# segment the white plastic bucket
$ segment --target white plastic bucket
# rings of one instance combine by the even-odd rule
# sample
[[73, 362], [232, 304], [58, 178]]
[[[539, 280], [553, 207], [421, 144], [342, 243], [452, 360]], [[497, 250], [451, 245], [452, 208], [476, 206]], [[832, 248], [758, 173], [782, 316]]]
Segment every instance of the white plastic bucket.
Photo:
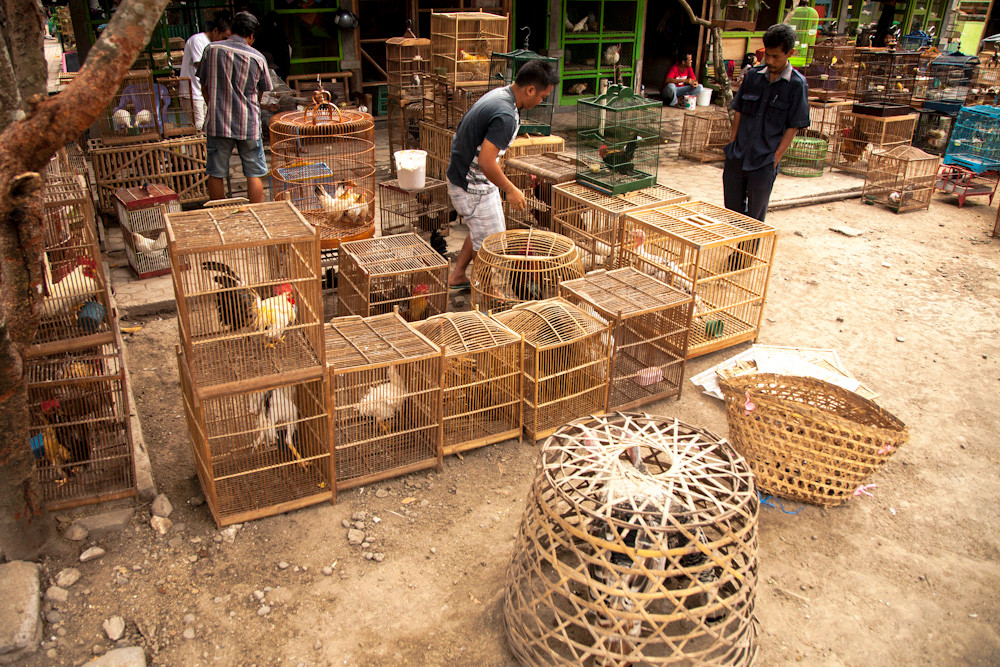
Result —
[[685, 95], [684, 98], [684, 108], [688, 110], [692, 110], [696, 108], [697, 97], [693, 95]]
[[704, 86], [697, 96], [697, 106], [705, 107], [711, 105], [712, 89]]
[[405, 190], [415, 190], [424, 188], [426, 180], [426, 164], [427, 152], [422, 150], [401, 150], [394, 153], [398, 183], [399, 187]]

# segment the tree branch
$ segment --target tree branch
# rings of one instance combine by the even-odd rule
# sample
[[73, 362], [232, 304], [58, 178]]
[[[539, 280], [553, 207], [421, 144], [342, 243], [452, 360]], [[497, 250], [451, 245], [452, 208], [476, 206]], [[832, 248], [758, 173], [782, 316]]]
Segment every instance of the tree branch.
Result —
[[711, 27], [711, 22], [703, 18], [697, 16], [694, 12], [688, 1], [689, 0], [678, 0], [678, 1], [688, 16], [689, 20], [693, 23], [706, 27]]

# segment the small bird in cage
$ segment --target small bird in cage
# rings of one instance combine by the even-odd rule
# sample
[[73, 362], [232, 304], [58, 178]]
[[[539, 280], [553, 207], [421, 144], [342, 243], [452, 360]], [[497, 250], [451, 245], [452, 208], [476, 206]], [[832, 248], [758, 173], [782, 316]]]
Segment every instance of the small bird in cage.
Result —
[[217, 310], [220, 322], [231, 331], [242, 331], [251, 327], [266, 336], [268, 347], [275, 347], [274, 342], [283, 342], [286, 328], [296, 323], [297, 309], [292, 284], [285, 283], [276, 287], [273, 296], [263, 299], [255, 289], [247, 286], [241, 277], [228, 266], [220, 262], [206, 261], [202, 263], [203, 270], [219, 273], [212, 280], [226, 290], [215, 294]]
[[293, 455], [303, 469], [307, 467], [300, 453], [299, 436], [297, 425], [299, 414], [294, 401], [294, 386], [285, 386], [257, 393], [251, 397], [251, 411], [257, 418], [258, 437], [253, 444], [255, 451], [262, 445], [271, 446], [275, 444], [282, 453]]
[[377, 425], [386, 435], [390, 432], [386, 423], [394, 418], [397, 412], [402, 406], [408, 391], [407, 387], [394, 367], [388, 367], [388, 381], [370, 388], [354, 408], [361, 416], [374, 419]]
[[89, 255], [78, 258], [72, 268], [64, 267], [59, 278], [53, 281], [48, 255], [43, 253], [43, 269], [45, 276], [44, 296], [41, 307], [42, 318], [52, 318], [71, 313], [79, 309], [87, 299], [101, 290], [101, 286], [98, 280], [96, 263]]
[[368, 204], [363, 201], [363, 193], [357, 191], [354, 182], [347, 181], [337, 185], [332, 197], [321, 184], [315, 185], [314, 192], [322, 210], [329, 215], [329, 222], [334, 225], [342, 220], [348, 223], [359, 222], [367, 215]]

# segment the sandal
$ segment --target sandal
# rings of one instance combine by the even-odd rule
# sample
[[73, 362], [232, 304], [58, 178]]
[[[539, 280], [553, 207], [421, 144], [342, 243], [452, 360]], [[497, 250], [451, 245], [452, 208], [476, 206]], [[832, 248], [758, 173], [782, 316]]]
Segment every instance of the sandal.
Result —
[[470, 280], [465, 282], [457, 285], [449, 285], [450, 290], [460, 291], [464, 290], [471, 289], [471, 284]]

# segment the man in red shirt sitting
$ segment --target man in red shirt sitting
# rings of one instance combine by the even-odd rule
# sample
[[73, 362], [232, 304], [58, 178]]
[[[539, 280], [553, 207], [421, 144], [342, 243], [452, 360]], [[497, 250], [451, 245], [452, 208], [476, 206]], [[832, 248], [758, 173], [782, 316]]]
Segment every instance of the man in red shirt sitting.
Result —
[[677, 106], [679, 100], [688, 95], [698, 95], [704, 87], [698, 83], [692, 65], [692, 54], [686, 54], [682, 61], [673, 65], [665, 78], [661, 93], [663, 100], [671, 106]]

